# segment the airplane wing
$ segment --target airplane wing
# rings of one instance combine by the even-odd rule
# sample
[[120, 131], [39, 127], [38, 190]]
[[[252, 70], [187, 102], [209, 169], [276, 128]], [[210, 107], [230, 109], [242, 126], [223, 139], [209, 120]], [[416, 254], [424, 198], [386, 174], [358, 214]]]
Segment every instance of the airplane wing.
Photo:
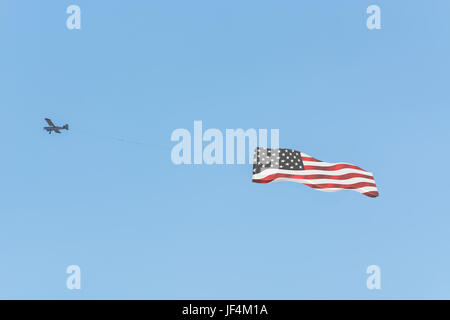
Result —
[[59, 133], [61, 133], [58, 129], [54, 129], [54, 132]]
[[54, 127], [55, 127], [55, 126], [51, 120], [47, 118], [45, 118], [45, 120], [48, 124], [49, 126]]

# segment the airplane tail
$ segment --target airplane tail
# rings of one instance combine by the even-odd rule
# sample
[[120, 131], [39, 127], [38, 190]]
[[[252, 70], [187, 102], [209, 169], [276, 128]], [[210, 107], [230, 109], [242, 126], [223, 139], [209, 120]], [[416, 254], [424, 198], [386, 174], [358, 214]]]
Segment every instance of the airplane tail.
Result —
[[66, 123], [63, 127], [63, 129], [69, 130], [69, 125], [67, 124]]

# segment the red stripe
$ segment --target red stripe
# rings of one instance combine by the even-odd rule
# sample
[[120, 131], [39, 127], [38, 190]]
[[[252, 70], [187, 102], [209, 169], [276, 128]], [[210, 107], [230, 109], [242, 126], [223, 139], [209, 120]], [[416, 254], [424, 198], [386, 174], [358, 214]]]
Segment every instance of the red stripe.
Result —
[[332, 183], [324, 184], [304, 184], [306, 185], [313, 188], [320, 189], [332, 188], [351, 189], [355, 189], [363, 187], [376, 187], [375, 183], [365, 182], [358, 182], [360, 183], [349, 184], [351, 185], [335, 184], [330, 184]]
[[323, 174], [305, 175], [288, 174], [280, 173], [275, 173], [257, 180], [269, 180], [273, 181], [274, 179], [288, 177], [288, 178], [301, 179], [326, 179], [341, 180], [345, 180], [353, 178], [365, 178], [373, 180], [375, 179], [371, 176], [366, 175], [361, 173], [350, 173], [342, 175], [327, 175]]
[[379, 193], [376, 191], [371, 191], [369, 192], [363, 193], [364, 195], [374, 198], [379, 196]]
[[322, 161], [315, 159], [316, 158], [302, 156], [302, 160], [305, 161], [318, 162], [322, 162]]
[[252, 179], [252, 182], [257, 183], [263, 183], [263, 184], [272, 182], [274, 180], [268, 180], [256, 179]]
[[315, 170], [332, 171], [349, 168], [354, 169], [361, 170], [366, 172], [368, 172], [363, 169], [357, 166], [349, 164], [334, 164], [336, 165], [324, 166], [326, 167], [321, 166], [305, 165], [304, 168], [306, 170]]

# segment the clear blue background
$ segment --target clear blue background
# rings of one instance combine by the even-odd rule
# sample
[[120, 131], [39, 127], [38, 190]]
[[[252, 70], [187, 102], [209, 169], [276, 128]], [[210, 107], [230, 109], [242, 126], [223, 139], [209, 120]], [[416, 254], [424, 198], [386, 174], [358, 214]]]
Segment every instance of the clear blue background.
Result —
[[[0, 0], [0, 140], [0, 298], [99, 298], [192, 299], [411, 298], [450, 298], [449, 174], [446, 163], [449, 158], [450, 3], [446, 1], [300, 1], [296, 0], [170, 1], [48, 1]], [[279, 128], [281, 146], [300, 150], [327, 162], [352, 162], [374, 173], [381, 197], [372, 199], [350, 191], [323, 193], [295, 183], [252, 184], [250, 165], [218, 166], [174, 166], [170, 160], [172, 130], [179, 128], [193, 129], [193, 120], [202, 120], [204, 128]], [[73, 292], [66, 288], [66, 268], [73, 263], [82, 268], [82, 290]], [[375, 263], [382, 270], [382, 291], [371, 291], [366, 288], [366, 268]], [[371, 3], [381, 6], [382, 30], [369, 31], [366, 27], [366, 9]], [[72, 3], [82, 7], [82, 30], [66, 29], [66, 9]], [[71, 131], [49, 136], [43, 129], [45, 116], [60, 124], [69, 123]]]

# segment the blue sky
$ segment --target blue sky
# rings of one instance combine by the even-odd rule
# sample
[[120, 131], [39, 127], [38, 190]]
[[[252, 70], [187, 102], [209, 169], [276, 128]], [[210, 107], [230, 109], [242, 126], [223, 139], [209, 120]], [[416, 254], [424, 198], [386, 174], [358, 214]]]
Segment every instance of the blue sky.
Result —
[[[0, 102], [2, 154], [0, 160], [0, 298], [80, 299], [114, 298], [161, 299], [339, 299], [450, 298], [450, 218], [447, 198], [450, 190], [445, 162], [450, 158], [448, 121], [450, 104], [448, 85], [450, 46], [449, 1], [270, 1], [266, 0], [224, 1], [49, 1], [0, 0]], [[295, 183], [252, 184], [250, 165], [175, 166], [170, 159], [172, 131], [180, 127], [193, 131], [193, 120], [202, 120], [204, 128], [253, 128], [280, 129], [280, 146], [299, 150], [326, 161], [354, 163], [374, 173], [381, 196], [373, 200], [351, 191], [323, 193]], [[366, 288], [366, 268], [374, 263], [382, 268], [382, 290], [372, 292]], [[65, 269], [73, 263], [82, 267], [82, 290], [67, 290]], [[366, 27], [366, 8], [373, 3], [381, 7], [382, 30], [369, 31]], [[81, 6], [82, 30], [66, 29], [66, 8], [73, 3]], [[60, 124], [69, 123], [71, 130], [60, 135], [47, 135], [43, 130], [45, 116]]]

